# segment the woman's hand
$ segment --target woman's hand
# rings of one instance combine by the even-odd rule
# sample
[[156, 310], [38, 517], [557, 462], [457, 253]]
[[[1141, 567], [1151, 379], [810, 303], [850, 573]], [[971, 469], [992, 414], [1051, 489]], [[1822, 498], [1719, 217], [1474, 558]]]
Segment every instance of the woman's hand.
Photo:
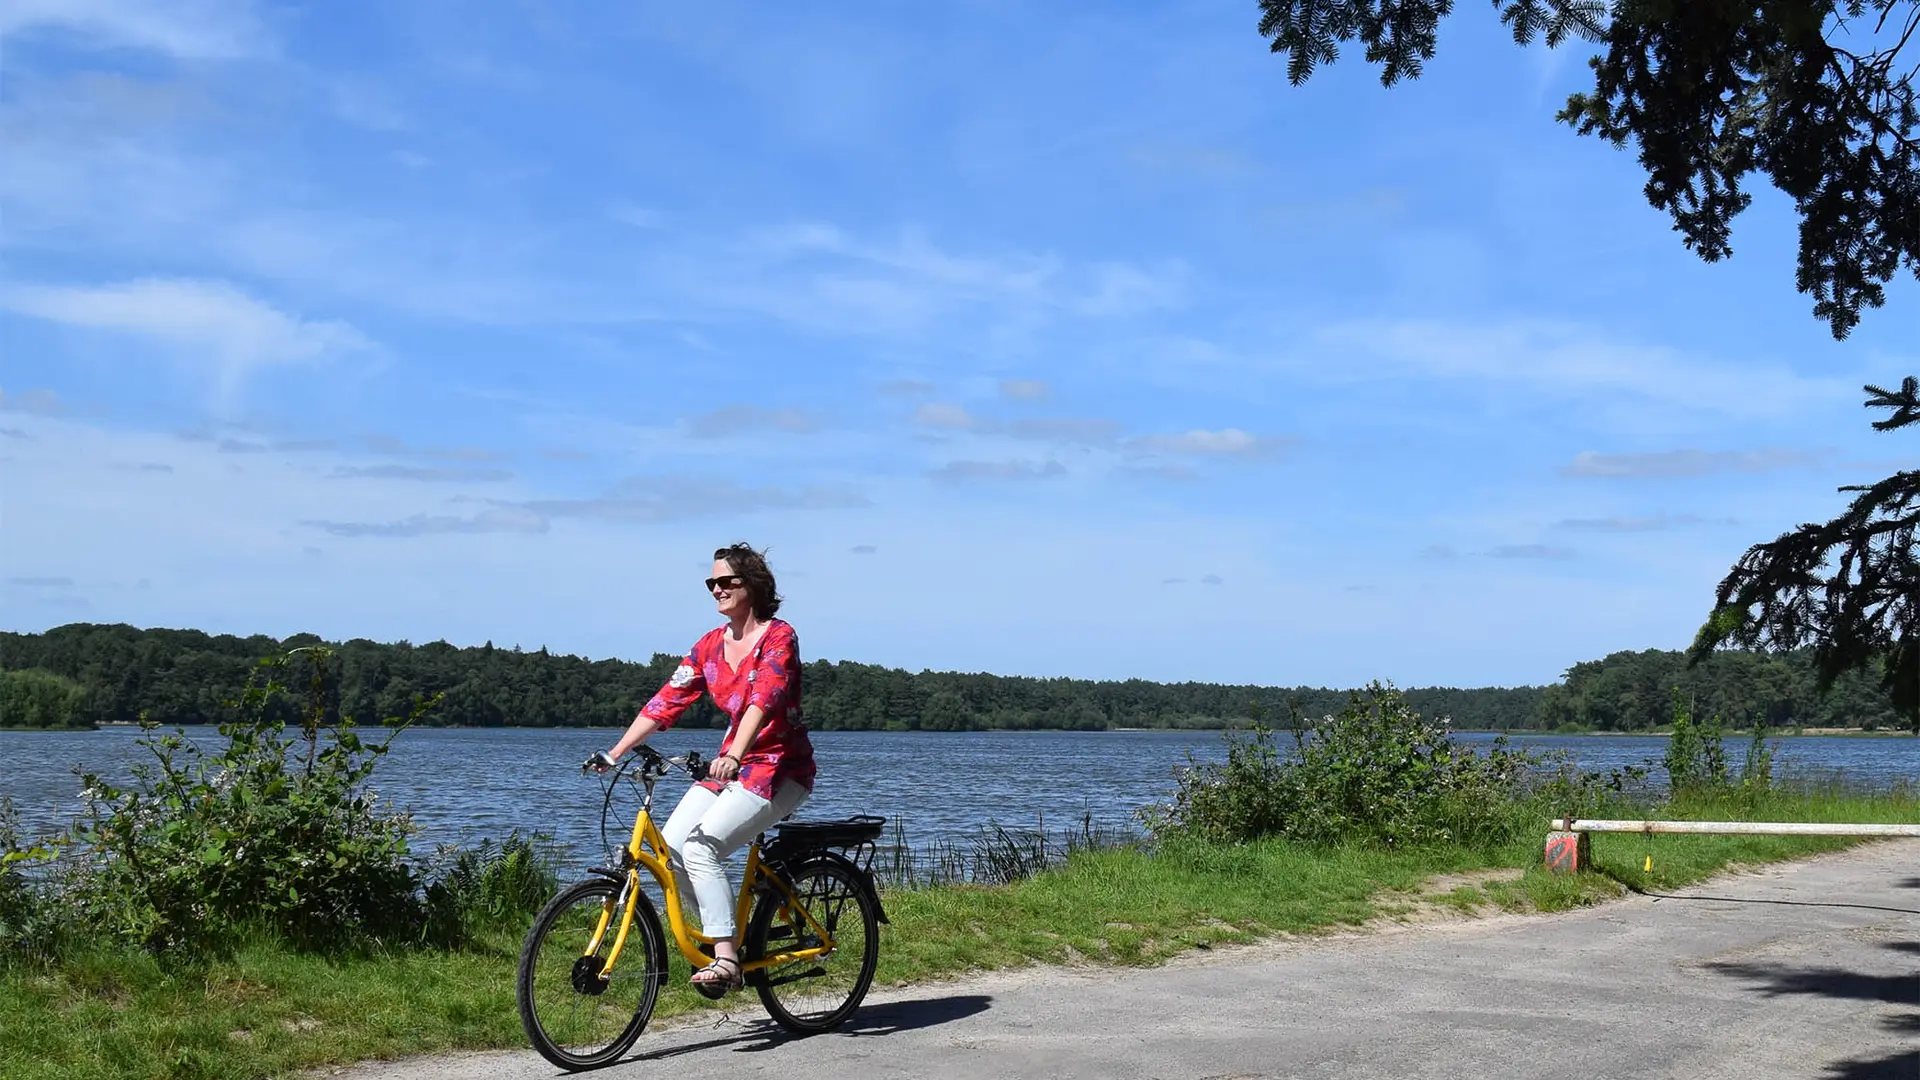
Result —
[[723, 754], [711, 760], [708, 764], [708, 778], [725, 783], [732, 780], [738, 776], [740, 769], [740, 761], [731, 754]]

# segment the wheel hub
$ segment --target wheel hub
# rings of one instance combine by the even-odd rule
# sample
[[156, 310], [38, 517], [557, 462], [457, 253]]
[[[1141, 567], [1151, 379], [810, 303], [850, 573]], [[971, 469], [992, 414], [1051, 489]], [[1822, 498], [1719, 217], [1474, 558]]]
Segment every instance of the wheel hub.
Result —
[[609, 980], [600, 974], [601, 962], [597, 956], [580, 956], [574, 963], [571, 973], [571, 983], [577, 992], [592, 996], [597, 996], [605, 992], [609, 985]]

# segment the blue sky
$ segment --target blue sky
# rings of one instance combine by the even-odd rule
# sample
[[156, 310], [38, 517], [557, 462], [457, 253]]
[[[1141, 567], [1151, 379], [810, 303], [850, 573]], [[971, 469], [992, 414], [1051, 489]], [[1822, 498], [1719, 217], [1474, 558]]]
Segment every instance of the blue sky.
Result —
[[1794, 217], [1770, 189], [1738, 223], [1731, 262], [1702, 265], [1645, 203], [1634, 157], [1554, 124], [1551, 113], [1586, 73], [1578, 50], [1515, 49], [1485, 5], [1464, 5], [1422, 80], [1385, 91], [1356, 52], [1296, 89], [1258, 34], [1255, 4], [643, 5], [26, 1], [0, 6], [0, 394], [0, 624], [28, 631], [75, 620], [504, 645], [633, 658], [682, 648], [714, 620], [700, 585], [712, 548], [738, 538], [769, 547], [806, 656], [941, 670], [1322, 685], [1538, 684], [1612, 650], [1684, 646], [1708, 610], [1714, 585], [1747, 546], [1844, 505], [1836, 489], [1916, 462], [1910, 441], [1871, 432], [1859, 387], [1920, 371], [1916, 288], [1904, 281], [1846, 343], [1835, 343], [1792, 287]]

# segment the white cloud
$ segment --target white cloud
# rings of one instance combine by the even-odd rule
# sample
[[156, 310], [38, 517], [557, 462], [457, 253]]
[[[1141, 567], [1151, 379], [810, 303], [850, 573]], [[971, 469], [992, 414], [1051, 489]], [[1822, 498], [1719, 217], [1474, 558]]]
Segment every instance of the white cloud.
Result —
[[964, 430], [973, 428], [975, 421], [966, 409], [958, 405], [943, 403], [927, 403], [915, 411], [914, 422], [921, 426], [953, 430]]
[[1216, 430], [1196, 429], [1182, 433], [1151, 435], [1132, 440], [1130, 447], [1145, 452], [1179, 454], [1225, 456], [1251, 456], [1271, 451], [1279, 442], [1271, 437], [1253, 435], [1235, 427]]
[[1178, 266], [1165, 269], [1156, 274], [1126, 264], [1108, 263], [1093, 268], [1091, 288], [1074, 299], [1072, 306], [1082, 314], [1096, 317], [1129, 315], [1178, 307], [1184, 296], [1184, 271]]
[[[408, 118], [382, 88], [368, 80], [356, 78], [337, 78], [329, 82], [326, 89], [334, 114], [347, 122], [373, 131], [384, 132], [404, 131], [412, 126]], [[420, 166], [426, 164], [426, 159], [417, 154], [412, 154]]]
[[690, 434], [698, 438], [721, 438], [736, 435], [761, 433], [775, 431], [793, 434], [806, 434], [818, 430], [820, 423], [811, 413], [795, 408], [767, 408], [736, 404], [692, 418], [688, 426]]
[[[172, 266], [185, 251], [216, 275], [296, 287], [304, 294], [440, 319], [496, 325], [552, 320], [631, 323], [648, 317], [630, 282], [581, 269], [590, 262], [515, 216], [472, 211], [456, 201], [398, 211], [382, 193], [365, 198], [330, 189], [288, 200], [311, 182], [312, 164], [249, 133], [311, 123], [309, 101], [287, 102], [271, 94], [240, 103], [217, 80], [182, 78], [171, 81], [93, 74], [53, 79], [13, 76], [13, 95], [0, 113], [0, 141], [8, 150], [0, 184], [10, 245], [141, 266]], [[420, 163], [404, 156], [427, 147], [398, 148], [401, 164]], [[370, 111], [359, 122], [384, 123]]]
[[1483, 324], [1413, 320], [1341, 324], [1317, 331], [1300, 357], [1303, 374], [1338, 372], [1337, 379], [1374, 380], [1385, 371], [1442, 379], [1479, 381], [1498, 387], [1525, 387], [1539, 393], [1590, 400], [1596, 392], [1736, 416], [1788, 415], [1804, 409], [1805, 402], [1857, 399], [1857, 380], [1803, 376], [1783, 366], [1745, 357], [1733, 364], [1694, 355], [1675, 348], [1613, 340], [1589, 327], [1546, 320], [1517, 319]]
[[1753, 474], [1800, 468], [1820, 468], [1834, 459], [1834, 451], [1769, 448], [1749, 451], [1711, 451], [1684, 449], [1650, 453], [1608, 454], [1586, 451], [1579, 453], [1570, 464], [1561, 467], [1560, 472], [1566, 476], [1625, 478], [1680, 478], [1732, 473]]
[[354, 538], [407, 538], [440, 535], [468, 535], [492, 533], [538, 534], [547, 532], [550, 526], [547, 520], [534, 512], [521, 508], [504, 507], [487, 510], [471, 516], [417, 514], [402, 520], [384, 523], [344, 522], [310, 520], [302, 523], [339, 537]]
[[1121, 465], [1117, 471], [1121, 476], [1140, 480], [1182, 482], [1197, 480], [1201, 474], [1190, 465], [1173, 463], [1156, 465]]
[[1002, 379], [998, 386], [999, 395], [1004, 399], [1013, 400], [1036, 400], [1048, 397], [1051, 392], [1049, 385], [1044, 380], [1032, 379]]
[[[306, 628], [330, 637], [543, 641], [559, 650], [639, 657], [678, 647], [712, 610], [698, 583], [715, 542], [743, 536], [770, 547], [811, 656], [908, 666], [1037, 674], [1349, 685], [1382, 675], [1412, 686], [1550, 680], [1568, 664], [1622, 648], [1685, 641], [1699, 620], [1697, 593], [1724, 571], [1725, 552], [1617, 581], [1554, 573], [1555, 562], [1479, 555], [1416, 566], [1356, 554], [1348, 543], [1276, 552], [1276, 527], [1264, 520], [1076, 498], [1071, 485], [1040, 482], [1041, 499], [1001, 505], [997, 491], [873, 479], [874, 506], [861, 512], [803, 512], [807, 488], [749, 489], [691, 478], [639, 481], [618, 505], [565, 504], [549, 515], [523, 479], [449, 500], [408, 479], [328, 480], [332, 468], [375, 463], [346, 450], [223, 455], [214, 443], [49, 417], [24, 417], [37, 439], [9, 447], [8, 574], [79, 582], [75, 591], [12, 585], [5, 610], [9, 629], [36, 629], [74, 618], [56, 598], [83, 593], [95, 620], [283, 634]], [[1316, 611], [1316, 618], [1280, 628], [1283, 663], [1181, 650], [1246, 605]], [[1064, 576], [1116, 583], [1108, 635], [1084, 648], [1047, 639], [1043, 611]], [[926, 604], [943, 612], [933, 638], [876, 632], [872, 612], [898, 600], [898, 577], [873, 572], [881, 553], [921, 568]], [[114, 470], [129, 460], [171, 464], [171, 474]], [[1366, 573], [1375, 593], [1341, 591]], [[1169, 573], [1187, 576], [1189, 588], [1160, 588]], [[1233, 587], [1201, 587], [1208, 570]], [[1554, 620], [1564, 610], [1582, 610], [1581, 620]], [[1513, 625], [1548, 628], [1515, 638]], [[1444, 641], [1425, 629], [1446, 619]], [[147, 579], [150, 590], [113, 584]]]
[[650, 208], [622, 202], [611, 206], [607, 214], [614, 220], [637, 229], [652, 230], [664, 227], [665, 217], [660, 211]]
[[752, 311], [813, 330], [861, 335], [916, 335], [938, 326], [998, 334], [1024, 333], [1057, 318], [1100, 319], [1122, 317], [1176, 305], [1181, 294], [1179, 269], [1150, 269], [1117, 263], [1075, 263], [1051, 254], [1016, 252], [961, 254], [943, 249], [911, 230], [892, 241], [863, 239], [831, 224], [804, 222], [754, 232], [730, 246], [706, 237], [660, 264], [660, 279], [697, 302], [725, 309]]
[[58, 416], [66, 410], [54, 391], [43, 389], [33, 389], [22, 392], [7, 392], [0, 389], [0, 411], [21, 413], [39, 416]]
[[1109, 441], [1122, 429], [1118, 421], [1102, 418], [1055, 417], [1051, 418], [1023, 418], [1008, 422], [1002, 427], [1006, 434], [1021, 439], [1091, 444], [1101, 444]]
[[1051, 460], [1041, 463], [1026, 460], [1002, 461], [958, 460], [947, 463], [931, 471], [929, 475], [937, 481], [946, 482], [993, 481], [1013, 481], [1045, 479], [1065, 475], [1066, 469], [1060, 462]]
[[114, 285], [90, 287], [17, 286], [0, 291], [0, 308], [69, 326], [125, 333], [150, 338], [176, 347], [192, 363], [210, 368], [218, 404], [229, 403], [249, 374], [260, 367], [315, 359], [332, 353], [365, 348], [369, 342], [350, 326], [338, 321], [310, 321], [291, 316], [225, 283], [185, 279], [148, 278]]
[[1670, 515], [1663, 512], [1652, 515], [1618, 515], [1594, 518], [1568, 518], [1555, 523], [1560, 528], [1609, 533], [1633, 533], [1665, 531], [1708, 524], [1735, 525], [1737, 521], [1729, 518], [1707, 519], [1695, 514]]
[[471, 463], [488, 463], [506, 460], [508, 455], [500, 451], [476, 446], [413, 446], [396, 437], [388, 435], [371, 435], [360, 441], [368, 450], [385, 455]]
[[864, 494], [844, 486], [815, 484], [792, 488], [767, 486], [748, 487], [723, 479], [686, 475], [631, 477], [610, 495], [595, 498], [534, 500], [524, 504], [523, 509], [550, 518], [578, 518], [618, 524], [651, 524], [743, 515], [768, 510], [851, 510], [872, 505]]
[[1544, 559], [1556, 560], [1572, 558], [1574, 553], [1570, 550], [1562, 547], [1533, 543], [1527, 544], [1504, 544], [1493, 547], [1486, 554], [1492, 559], [1523, 559], [1527, 560]]
[[512, 479], [514, 474], [508, 470], [446, 467], [414, 466], [388, 463], [368, 466], [339, 466], [329, 475], [341, 479], [393, 479], [426, 482], [499, 482]]
[[94, 46], [125, 47], [160, 52], [186, 60], [232, 60], [269, 52], [272, 42], [248, 0], [6, 0], [0, 4], [0, 39], [49, 30], [67, 32]]
[[983, 436], [1003, 436], [1021, 440], [1060, 442], [1097, 445], [1109, 442], [1120, 432], [1122, 426], [1117, 420], [1088, 417], [1027, 417], [1006, 421], [983, 419], [975, 416], [959, 405], [947, 403], [927, 403], [916, 410], [913, 420], [917, 426], [952, 431], [967, 431]]

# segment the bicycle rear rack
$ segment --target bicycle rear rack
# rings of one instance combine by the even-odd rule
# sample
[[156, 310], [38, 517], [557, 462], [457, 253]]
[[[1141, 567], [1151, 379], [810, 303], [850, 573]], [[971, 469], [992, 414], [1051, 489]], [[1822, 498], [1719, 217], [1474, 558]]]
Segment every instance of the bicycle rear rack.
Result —
[[773, 835], [764, 847], [762, 855], [768, 862], [779, 862], [819, 850], [840, 850], [864, 874], [869, 875], [886, 819], [882, 816], [862, 814], [839, 820], [785, 823], [775, 827]]

